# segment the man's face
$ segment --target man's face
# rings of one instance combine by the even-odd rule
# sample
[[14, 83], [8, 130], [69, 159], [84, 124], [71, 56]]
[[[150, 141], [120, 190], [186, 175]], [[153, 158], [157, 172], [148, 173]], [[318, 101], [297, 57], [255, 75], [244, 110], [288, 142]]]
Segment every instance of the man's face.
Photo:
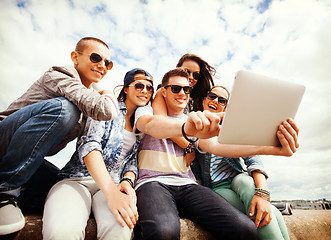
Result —
[[[72, 59], [75, 65], [75, 67], [79, 74], [83, 84], [88, 88], [93, 82], [98, 83], [106, 74], [108, 70], [105, 65], [105, 59], [110, 60], [110, 52], [108, 48], [102, 44], [97, 42], [91, 41], [83, 51], [82, 53], [72, 52]], [[90, 55], [93, 53], [99, 54], [102, 58], [101, 62], [93, 63], [90, 59]]]
[[167, 103], [168, 112], [169, 114], [176, 115], [182, 114], [184, 109], [186, 106], [189, 100], [189, 94], [185, 93], [182, 87], [179, 92], [178, 93], [174, 93], [171, 88], [171, 85], [177, 85], [175, 86], [185, 87], [189, 87], [189, 83], [187, 78], [180, 76], [174, 76], [169, 78], [169, 82], [168, 85], [169, 87], [164, 88], [163, 86], [162, 91], [162, 93], [165, 99], [166, 105]]

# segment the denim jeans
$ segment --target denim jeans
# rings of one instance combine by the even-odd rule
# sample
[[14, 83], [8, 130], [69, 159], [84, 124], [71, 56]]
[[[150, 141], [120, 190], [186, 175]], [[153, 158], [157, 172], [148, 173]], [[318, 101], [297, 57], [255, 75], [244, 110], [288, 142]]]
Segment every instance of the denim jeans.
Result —
[[180, 239], [180, 218], [185, 218], [194, 222], [211, 233], [217, 239], [258, 239], [256, 229], [252, 221], [244, 214], [235, 208], [223, 198], [210, 189], [200, 185], [192, 184], [181, 186], [171, 186], [156, 182], [150, 182], [142, 185], [136, 190], [139, 219], [134, 230], [134, 239], [172, 239]]
[[81, 113], [75, 105], [65, 98], [61, 97], [46, 100], [25, 107], [13, 113], [0, 122], [0, 192], [19, 188], [28, 181], [41, 165], [47, 153], [53, 149], [73, 128], [77, 123]]

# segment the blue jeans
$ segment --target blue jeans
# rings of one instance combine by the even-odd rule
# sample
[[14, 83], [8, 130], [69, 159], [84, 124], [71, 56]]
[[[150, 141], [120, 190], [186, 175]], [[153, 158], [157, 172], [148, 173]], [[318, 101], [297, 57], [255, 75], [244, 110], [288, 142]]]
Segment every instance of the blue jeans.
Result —
[[64, 97], [45, 100], [25, 107], [13, 113], [0, 122], [0, 192], [16, 189], [26, 183], [42, 164], [47, 153], [51, 151], [54, 147], [60, 143], [64, 136], [68, 134], [78, 122], [81, 113], [75, 105]]
[[180, 218], [185, 218], [194, 222], [211, 233], [217, 239], [258, 239], [257, 232], [254, 223], [244, 214], [235, 208], [223, 198], [210, 189], [199, 185], [192, 184], [181, 186], [171, 186], [156, 182], [150, 182], [144, 184], [138, 188], [136, 192], [137, 196], [137, 202], [139, 217], [137, 224], [134, 230], [134, 239], [158, 239], [162, 240], [169, 239], [180, 239]]

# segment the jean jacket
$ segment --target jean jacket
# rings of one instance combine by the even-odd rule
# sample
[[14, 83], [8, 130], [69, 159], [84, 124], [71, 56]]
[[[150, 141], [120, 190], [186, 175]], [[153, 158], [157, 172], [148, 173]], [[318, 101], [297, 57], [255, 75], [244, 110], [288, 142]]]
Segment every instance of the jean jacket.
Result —
[[[194, 174], [198, 182], [207, 187], [211, 187], [212, 183], [211, 184], [210, 171], [210, 166], [211, 154], [207, 152], [208, 153], [203, 153], [196, 151], [196, 157], [191, 167]], [[233, 168], [238, 171], [238, 174], [247, 171], [250, 176], [253, 171], [259, 171], [267, 177], [268, 177], [267, 173], [265, 172], [264, 167], [261, 161], [259, 156], [251, 156], [253, 157], [237, 158], [231, 158], [225, 157], [223, 158], [227, 163], [229, 165]]]
[[125, 118], [124, 118], [127, 111], [125, 103], [121, 101], [119, 103], [119, 113], [116, 119], [109, 121], [98, 121], [88, 118], [84, 132], [77, 142], [76, 150], [71, 159], [61, 171], [59, 175], [62, 178], [69, 178], [86, 177], [90, 176], [83, 159], [85, 156], [93, 150], [97, 150], [101, 152], [107, 169], [115, 183], [118, 183], [126, 172], [131, 171], [137, 175], [137, 152], [140, 141], [138, 137], [132, 149], [125, 157], [123, 161], [119, 162], [119, 158], [123, 148], [123, 142]]

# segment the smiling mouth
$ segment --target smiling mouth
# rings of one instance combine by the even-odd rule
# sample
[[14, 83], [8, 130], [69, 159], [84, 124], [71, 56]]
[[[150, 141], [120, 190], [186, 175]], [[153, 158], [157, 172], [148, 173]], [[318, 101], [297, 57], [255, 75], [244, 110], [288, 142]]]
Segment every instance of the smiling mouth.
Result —
[[147, 96], [138, 96], [138, 100], [139, 99], [144, 101], [147, 100]]
[[97, 70], [91, 69], [91, 70], [101, 76], [105, 75], [101, 72]]
[[213, 105], [208, 105], [208, 107], [214, 110], [217, 110], [217, 107]]

